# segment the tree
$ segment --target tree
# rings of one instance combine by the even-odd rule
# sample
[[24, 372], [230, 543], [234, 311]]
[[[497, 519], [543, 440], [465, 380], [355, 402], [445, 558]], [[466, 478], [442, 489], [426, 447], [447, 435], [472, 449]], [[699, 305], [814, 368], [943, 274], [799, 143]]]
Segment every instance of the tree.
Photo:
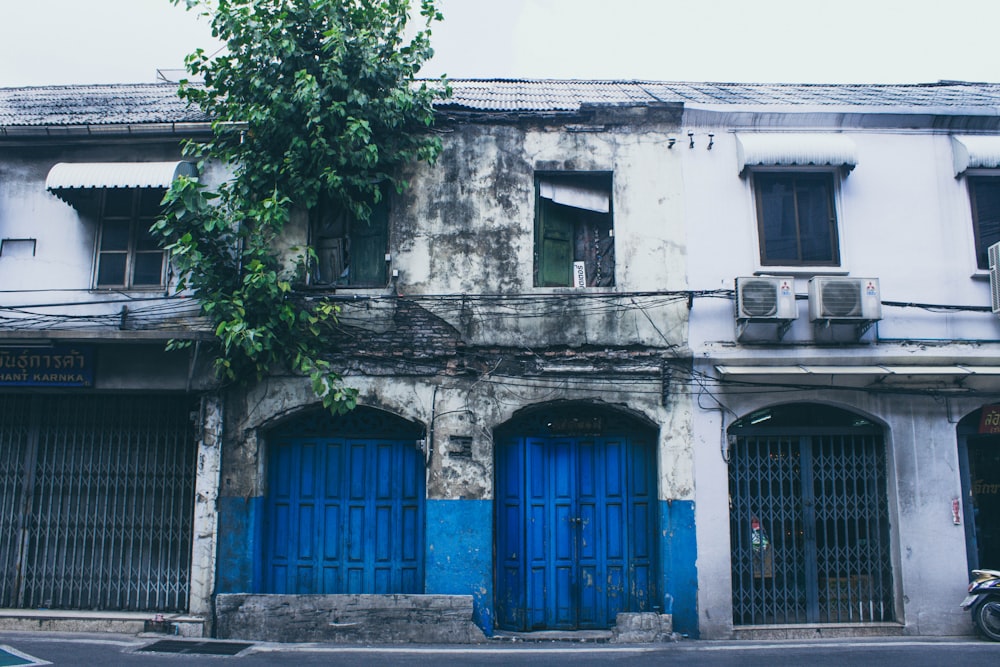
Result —
[[[449, 93], [445, 79], [429, 84], [415, 80], [419, 68], [433, 53], [429, 43], [432, 23], [443, 19], [431, 0], [419, 1], [422, 28], [406, 40], [411, 0], [170, 0], [200, 11], [211, 20], [213, 35], [225, 43], [225, 53], [212, 57], [200, 49], [186, 58], [187, 72], [204, 83], [181, 82], [179, 96], [200, 106], [212, 119], [212, 139], [185, 143], [185, 153], [231, 166], [233, 178], [213, 189], [181, 177], [165, 195], [165, 216], [153, 226], [180, 275], [179, 288], [191, 290], [212, 322], [221, 346], [217, 366], [225, 380], [251, 383], [278, 369], [307, 375], [324, 405], [336, 412], [354, 408], [356, 396], [324, 357], [339, 308], [329, 301], [306, 298], [295, 289], [293, 276], [283, 264], [277, 242], [294, 209], [309, 210], [324, 203], [338, 206], [364, 223], [389, 186], [400, 191], [409, 185], [400, 178], [400, 166], [415, 160], [433, 162], [441, 151], [440, 141], [428, 131], [433, 122], [433, 101]], [[313, 258], [308, 250], [302, 255], [305, 265]]]

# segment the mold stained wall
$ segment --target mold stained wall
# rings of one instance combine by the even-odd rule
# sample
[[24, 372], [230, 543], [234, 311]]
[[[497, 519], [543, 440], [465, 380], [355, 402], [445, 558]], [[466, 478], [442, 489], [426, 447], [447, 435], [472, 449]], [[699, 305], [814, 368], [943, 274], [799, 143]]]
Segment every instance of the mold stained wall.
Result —
[[[869, 129], [848, 119], [819, 116], [729, 124], [724, 116], [704, 113], [690, 117], [697, 135], [715, 133], [713, 150], [693, 150], [685, 166], [690, 286], [693, 290], [734, 289], [734, 278], [760, 272], [754, 196], [748, 179], [737, 174], [735, 132], [773, 130], [844, 133], [855, 142], [859, 164], [839, 182], [837, 209], [843, 275], [880, 278], [883, 302], [987, 305], [990, 287], [975, 266], [970, 205], [965, 178], [954, 176], [950, 135], [935, 129]], [[892, 530], [897, 617], [911, 634], [965, 634], [969, 623], [950, 600], [967, 584], [964, 527], [952, 522], [951, 499], [962, 496], [955, 434], [958, 419], [998, 396], [945, 399], [914, 394], [876, 395], [869, 392], [822, 389], [796, 392], [720, 389], [697, 400], [693, 418], [694, 461], [698, 491], [697, 524], [703, 526], [728, 526], [727, 466], [722, 455], [725, 429], [737, 418], [759, 408], [795, 400], [830, 404], [860, 413], [885, 427], [888, 471], [887, 489]], [[736, 342], [733, 300], [698, 300], [691, 314], [691, 342], [696, 369], [715, 375], [715, 364], [989, 364], [998, 354], [996, 317], [987, 312], [946, 312], [883, 306], [883, 318], [861, 344], [832, 345], [819, 342], [804, 299], [799, 301], [799, 318], [779, 344], [770, 330], [756, 343]], [[732, 634], [729, 532], [724, 529], [698, 534], [699, 616], [702, 637], [726, 637]], [[806, 295], [811, 272], [799, 271], [794, 274], [796, 294]]]
[[588, 294], [685, 289], [685, 255], [679, 160], [665, 148], [670, 127], [650, 125], [611, 127], [599, 132], [571, 132], [561, 125], [455, 124], [444, 130], [445, 151], [435, 167], [420, 167], [393, 219], [394, 268], [400, 270], [400, 291], [409, 294], [550, 294], [561, 295], [559, 313], [546, 312], [547, 305], [517, 304], [518, 312], [485, 313], [474, 322], [451, 322], [465, 335], [467, 344], [500, 345], [611, 345], [636, 344], [663, 347], [686, 346], [686, 306], [682, 303], [643, 309], [623, 296], [621, 309], [593, 309], [593, 300], [576, 298], [583, 288], [533, 288], [536, 171], [611, 172], [613, 180], [612, 203], [616, 259], [614, 288], [585, 288]]
[[[643, 345], [686, 354], [687, 301], [649, 307], [616, 292], [685, 289], [685, 261], [679, 160], [665, 148], [670, 125], [617, 128], [608, 131], [571, 133], [558, 126], [456, 124], [443, 134], [445, 149], [436, 166], [419, 165], [409, 177], [411, 188], [395, 198], [390, 226], [392, 266], [401, 272], [397, 290], [401, 295], [482, 294], [561, 295], [558, 309], [516, 304], [521, 312], [491, 311], [488, 303], [480, 304], [471, 325], [454, 316], [449, 323], [463, 333], [464, 344], [527, 347], [602, 345]], [[661, 496], [673, 498], [692, 498], [686, 403], [680, 395], [670, 395], [667, 405], [647, 387], [636, 393], [618, 382], [602, 383], [599, 376], [589, 388], [553, 391], [552, 382], [524, 382], [515, 393], [490, 378], [473, 379], [369, 378], [352, 374], [347, 381], [361, 391], [361, 404], [381, 408], [426, 425], [434, 419], [434, 449], [428, 483], [428, 497], [489, 499], [492, 494], [492, 429], [523, 407], [557, 398], [598, 400], [630, 407], [661, 426]], [[601, 290], [624, 305], [619, 309], [592, 309], [575, 288], [533, 288], [532, 281], [535, 170], [554, 171], [554, 165], [565, 171], [612, 171], [616, 259], [616, 287]], [[272, 377], [231, 411], [230, 433], [242, 433], [315, 402], [306, 382]], [[471, 460], [448, 462], [450, 437], [473, 437]], [[257, 475], [236, 474], [226, 483], [240, 486], [223, 492], [256, 495], [263, 491], [251, 482]]]
[[[647, 306], [639, 299], [615, 293], [686, 289], [686, 262], [680, 157], [666, 148], [668, 136], [676, 134], [676, 125], [659, 121], [605, 126], [602, 131], [572, 132], [557, 124], [526, 123], [489, 125], [453, 123], [443, 131], [445, 149], [436, 166], [419, 168], [392, 220], [393, 267], [400, 270], [399, 291], [405, 294], [489, 294], [556, 295], [558, 309], [543, 300], [502, 305], [493, 313], [488, 302], [481, 303], [472, 322], [454, 317], [449, 322], [462, 332], [465, 344], [537, 348], [592, 345], [648, 346], [687, 355], [687, 301]], [[535, 173], [541, 171], [612, 172], [616, 263], [614, 288], [533, 288], [533, 255], [535, 212]], [[473, 436], [474, 459], [493, 460], [488, 433], [520, 408], [555, 398], [600, 400], [636, 409], [661, 426], [661, 494], [666, 498], [693, 498], [685, 401], [672, 394], [665, 408], [660, 397], [622, 387], [621, 382], [602, 384], [599, 374], [589, 388], [552, 390], [552, 382], [519, 381], [516, 392], [489, 378], [452, 397], [442, 390], [436, 412], [460, 417], [437, 419], [434, 429], [443, 441], [451, 430]], [[478, 489], [467, 480], [492, 477], [488, 467], [433, 483], [446, 498], [470, 494], [490, 498], [489, 483]], [[584, 291], [608, 293], [618, 308], [593, 308], [593, 300], [578, 297]]]
[[[393, 197], [390, 218], [391, 269], [398, 270], [397, 294], [420, 297], [419, 303], [457, 329], [466, 348], [533, 350], [609, 347], [644, 350], [688, 363], [686, 300], [646, 299], [621, 293], [686, 289], [686, 263], [680, 158], [665, 147], [677, 126], [672, 122], [648, 120], [623, 126], [609, 125], [599, 131], [571, 132], [560, 124], [535, 121], [504, 124], [451, 123], [440, 126], [445, 150], [435, 165], [415, 165], [407, 175], [411, 188]], [[684, 386], [663, 388], [660, 372], [625, 382], [612, 363], [591, 370], [586, 382], [556, 376], [516, 377], [500, 373], [415, 375], [387, 370], [380, 375], [349, 374], [345, 381], [360, 390], [360, 404], [388, 411], [424, 425], [428, 443], [425, 591], [475, 595], [476, 622], [489, 633], [492, 625], [493, 430], [523, 408], [558, 400], [601, 402], [640, 414], [661, 427], [658, 457], [662, 523], [663, 590], [684, 589], [676, 595], [694, 623], [694, 501], [689, 394]], [[599, 171], [612, 173], [616, 263], [614, 288], [533, 288], [535, 171]], [[244, 396], [231, 396], [227, 408], [228, 445], [223, 454], [221, 555], [231, 565], [220, 571], [220, 592], [244, 591], [252, 578], [255, 514], [263, 494], [266, 425], [316, 403], [305, 380], [274, 376]], [[449, 308], [435, 309], [434, 294], [471, 296], [476, 306], [463, 316]], [[596, 308], [580, 293], [607, 295], [613, 307]], [[496, 302], [490, 295], [542, 297]]]
[[[558, 124], [524, 123], [505, 125], [453, 124], [444, 133], [445, 150], [437, 166], [416, 172], [398, 214], [409, 218], [393, 222], [394, 267], [400, 269], [400, 292], [420, 294], [488, 294], [550, 296], [533, 301], [519, 300], [494, 307], [486, 300], [478, 302], [474, 319], [450, 318], [467, 345], [543, 350], [565, 346], [629, 346], [657, 348], [667, 356], [687, 356], [687, 303], [683, 300], [650, 304], [640, 297], [614, 296], [625, 292], [686, 290], [686, 263], [680, 158], [665, 147], [677, 126], [646, 122], [575, 133]], [[661, 427], [658, 453], [662, 527], [663, 589], [673, 601], [679, 626], [693, 627], [696, 589], [693, 507], [694, 494], [688, 392], [671, 386], [663, 399], [661, 378], [647, 378], [624, 384], [613, 372], [596, 370], [586, 382], [483, 376], [473, 381], [443, 382], [437, 399], [433, 458], [429, 472], [428, 497], [492, 500], [493, 430], [523, 408], [556, 400], [600, 402], [637, 412]], [[614, 288], [586, 290], [608, 294], [613, 308], [596, 308], [574, 288], [534, 288], [533, 279], [536, 172], [611, 172], [616, 255]], [[455, 457], [448, 451], [452, 438], [472, 437], [472, 459]], [[477, 538], [487, 567], [492, 537], [483, 529]], [[479, 517], [485, 527], [492, 524], [491, 503], [486, 502]], [[488, 601], [491, 577], [486, 570], [481, 591]], [[462, 545], [441, 550], [464, 558]]]

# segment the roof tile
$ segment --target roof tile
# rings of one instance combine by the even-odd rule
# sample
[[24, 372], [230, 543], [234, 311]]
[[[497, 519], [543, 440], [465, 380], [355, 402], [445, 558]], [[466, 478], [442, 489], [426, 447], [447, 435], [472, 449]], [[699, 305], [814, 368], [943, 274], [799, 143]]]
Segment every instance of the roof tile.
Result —
[[[872, 107], [949, 108], [979, 109], [993, 115], [1000, 111], [1000, 83], [943, 82], [934, 84], [784, 84], [522, 79], [451, 79], [452, 97], [435, 105], [442, 110], [509, 113], [570, 112], [589, 106], [640, 106], [666, 104]], [[206, 122], [206, 115], [177, 97], [175, 83], [35, 87], [0, 89], [0, 127], [27, 127]]]

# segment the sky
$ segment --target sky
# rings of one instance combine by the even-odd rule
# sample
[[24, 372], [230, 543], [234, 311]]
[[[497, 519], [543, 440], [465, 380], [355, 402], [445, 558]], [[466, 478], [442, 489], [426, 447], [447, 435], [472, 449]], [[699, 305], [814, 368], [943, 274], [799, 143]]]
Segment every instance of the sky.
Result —
[[[434, 25], [432, 41], [436, 54], [420, 75], [459, 78], [547, 78], [784, 83], [918, 83], [952, 80], [1000, 82], [1000, 53], [996, 35], [1000, 22], [1000, 0], [437, 0], [446, 20]], [[211, 53], [218, 47], [205, 20], [167, 0], [0, 0], [0, 87], [157, 81], [157, 69], [177, 76], [185, 55], [200, 47]]]

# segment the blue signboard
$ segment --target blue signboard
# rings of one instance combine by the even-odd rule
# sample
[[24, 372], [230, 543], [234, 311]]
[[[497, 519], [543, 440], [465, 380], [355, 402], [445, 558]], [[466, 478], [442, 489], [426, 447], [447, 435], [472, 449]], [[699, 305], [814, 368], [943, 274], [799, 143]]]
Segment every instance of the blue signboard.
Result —
[[27, 347], [0, 347], [0, 386], [73, 387], [92, 387], [94, 378], [94, 352], [92, 346], [68, 345], [59, 345], [45, 348]]

